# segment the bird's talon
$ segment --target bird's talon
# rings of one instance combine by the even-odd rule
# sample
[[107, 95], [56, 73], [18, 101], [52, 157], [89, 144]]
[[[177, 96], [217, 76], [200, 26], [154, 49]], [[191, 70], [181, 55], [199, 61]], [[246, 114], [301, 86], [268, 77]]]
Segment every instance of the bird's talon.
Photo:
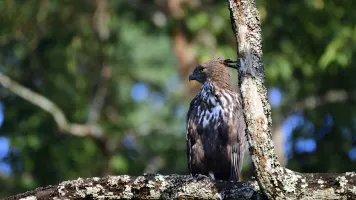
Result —
[[198, 180], [206, 179], [208, 177], [202, 174], [196, 174], [195, 173], [194, 178]]

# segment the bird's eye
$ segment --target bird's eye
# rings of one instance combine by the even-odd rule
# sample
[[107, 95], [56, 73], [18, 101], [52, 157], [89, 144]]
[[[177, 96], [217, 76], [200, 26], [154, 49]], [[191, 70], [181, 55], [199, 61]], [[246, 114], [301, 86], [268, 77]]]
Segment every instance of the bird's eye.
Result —
[[207, 69], [203, 68], [202, 68], [198, 71], [203, 72]]

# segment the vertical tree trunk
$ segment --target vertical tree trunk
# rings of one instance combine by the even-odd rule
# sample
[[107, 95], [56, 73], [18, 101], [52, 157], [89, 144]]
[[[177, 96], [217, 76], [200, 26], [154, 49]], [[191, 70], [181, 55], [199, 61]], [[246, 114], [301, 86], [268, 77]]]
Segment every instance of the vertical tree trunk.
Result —
[[254, 0], [228, 0], [232, 25], [236, 38], [238, 49], [237, 53], [240, 61], [239, 86], [242, 96], [244, 113], [247, 125], [246, 133], [248, 140], [250, 152], [256, 176], [261, 189], [266, 194], [269, 199], [341, 199], [356, 198], [355, 173], [335, 174], [301, 174], [282, 167], [279, 162], [275, 153], [271, 135], [272, 120], [271, 119], [271, 109], [267, 97], [267, 91], [265, 85], [265, 81], [264, 68], [262, 60], [262, 41], [259, 15]]

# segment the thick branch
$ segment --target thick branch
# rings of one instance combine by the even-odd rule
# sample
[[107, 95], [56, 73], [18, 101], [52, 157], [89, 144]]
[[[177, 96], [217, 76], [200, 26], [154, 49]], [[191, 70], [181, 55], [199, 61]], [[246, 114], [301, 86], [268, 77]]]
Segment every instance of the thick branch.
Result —
[[77, 136], [91, 136], [100, 138], [102, 135], [102, 131], [100, 127], [93, 125], [89, 125], [77, 124], [69, 123], [62, 110], [55, 104], [51, 101], [45, 97], [37, 93], [30, 90], [30, 89], [26, 88], [15, 81], [11, 80], [8, 76], [0, 72], [0, 84], [15, 94], [46, 111], [52, 115], [57, 125], [62, 132], [68, 133]]
[[225, 182], [220, 181], [216, 182], [207, 177], [192, 178], [192, 176], [174, 175], [165, 176], [159, 175], [148, 175], [136, 177], [132, 177], [125, 175], [120, 176], [109, 176], [102, 178], [98, 177], [68, 181], [63, 182], [55, 186], [49, 186], [13, 196], [7, 198], [7, 200], [22, 199], [109, 199], [174, 199], [178, 198], [187, 199], [191, 199], [195, 198], [202, 199], [219, 199], [223, 198], [232, 199], [264, 199], [260, 192], [256, 182], [243, 183]]
[[281, 167], [274, 150], [274, 147], [271, 136], [271, 128], [272, 124], [271, 115], [271, 109], [267, 97], [267, 91], [265, 85], [265, 81], [264, 68], [262, 60], [262, 42], [258, 11], [256, 9], [254, 0], [228, 0], [232, 24], [238, 46], [238, 56], [241, 62], [241, 71], [239, 84], [242, 96], [244, 113], [247, 125], [246, 135], [248, 139], [250, 152], [258, 182], [262, 191], [266, 194], [269, 199], [348, 199], [356, 197], [356, 173], [334, 174], [301, 174]]

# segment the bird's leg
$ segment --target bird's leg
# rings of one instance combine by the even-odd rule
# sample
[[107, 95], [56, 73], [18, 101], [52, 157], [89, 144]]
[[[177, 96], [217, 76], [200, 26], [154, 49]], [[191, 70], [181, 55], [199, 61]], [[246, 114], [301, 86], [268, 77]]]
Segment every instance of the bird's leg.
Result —
[[233, 68], [239, 71], [241, 74], [245, 75], [247, 74], [252, 76], [255, 77], [256, 73], [255, 69], [252, 67], [252, 63], [246, 63], [248, 62], [252, 62], [252, 60], [247, 58], [238, 58], [237, 61], [234, 61], [230, 59], [225, 59], [224, 62], [225, 65], [230, 68]]
[[234, 61], [230, 59], [225, 59], [224, 62], [225, 65], [230, 68], [234, 68], [234, 69], [238, 70], [239, 66], [239, 61]]

